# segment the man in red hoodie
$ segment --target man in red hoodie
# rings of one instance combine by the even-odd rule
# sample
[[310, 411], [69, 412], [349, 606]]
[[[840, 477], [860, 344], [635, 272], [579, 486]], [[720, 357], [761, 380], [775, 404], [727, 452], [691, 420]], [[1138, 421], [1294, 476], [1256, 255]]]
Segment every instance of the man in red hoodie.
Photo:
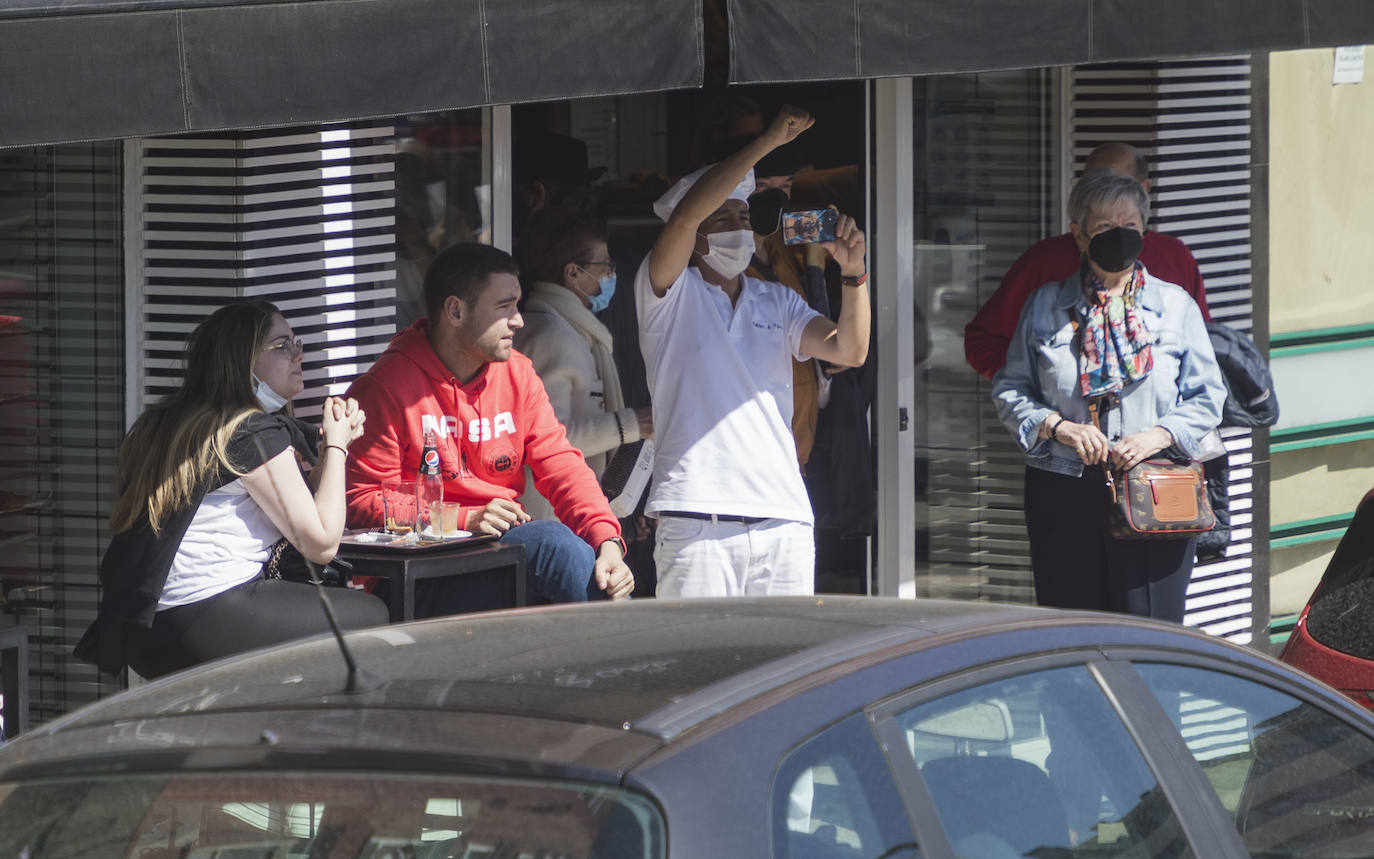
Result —
[[[382, 520], [381, 484], [385, 481], [416, 480], [426, 430], [435, 430], [446, 499], [461, 503], [460, 520], [466, 530], [500, 535], [502, 541], [525, 545], [530, 601], [564, 602], [629, 595], [634, 579], [625, 562], [620, 527], [594, 475], [578, 450], [570, 445], [529, 359], [512, 349], [512, 334], [524, 324], [516, 305], [520, 295], [517, 264], [507, 253], [489, 246], [469, 243], [453, 245], [435, 258], [423, 282], [428, 315], [397, 334], [371, 369], [354, 381], [348, 393], [370, 416], [364, 435], [351, 445], [347, 473], [348, 522], [351, 527], [376, 527]], [[539, 492], [552, 503], [560, 521], [532, 521], [516, 500], [525, 490], [524, 465], [530, 465]]]

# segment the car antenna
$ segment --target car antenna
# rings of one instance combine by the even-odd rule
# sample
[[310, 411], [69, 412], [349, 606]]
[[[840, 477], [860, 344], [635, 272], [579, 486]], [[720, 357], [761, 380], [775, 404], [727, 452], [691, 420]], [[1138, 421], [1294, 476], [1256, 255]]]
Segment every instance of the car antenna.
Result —
[[[302, 559], [305, 563], [320, 600], [324, 612], [347, 668], [347, 677], [344, 690], [346, 694], [361, 694], [375, 690], [385, 684], [386, 679], [359, 666], [346, 642], [329, 598], [317, 564], [308, 558], [301, 552]], [[258, 449], [260, 460], [265, 462], [269, 458], [260, 438], [255, 436], [254, 442]], [[276, 482], [272, 479], [271, 484], [281, 509], [286, 510], [285, 501]], [[288, 419], [295, 421], [294, 416], [288, 415]]]
[[359, 694], [372, 691], [385, 684], [385, 678], [367, 671], [358, 665], [346, 642], [327, 593], [326, 587], [319, 572], [319, 565], [305, 557], [305, 562], [320, 599], [323, 609], [348, 670], [344, 692], [348, 694]]

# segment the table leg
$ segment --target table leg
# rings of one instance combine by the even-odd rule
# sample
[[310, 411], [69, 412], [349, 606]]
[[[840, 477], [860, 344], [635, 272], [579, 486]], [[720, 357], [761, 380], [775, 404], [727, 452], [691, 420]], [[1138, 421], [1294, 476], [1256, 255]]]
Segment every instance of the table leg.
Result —
[[514, 606], [519, 607], [527, 606], [527, 588], [525, 568], [526, 567], [524, 546], [517, 546], [520, 550], [517, 557], [513, 563], [515, 584], [514, 591]]

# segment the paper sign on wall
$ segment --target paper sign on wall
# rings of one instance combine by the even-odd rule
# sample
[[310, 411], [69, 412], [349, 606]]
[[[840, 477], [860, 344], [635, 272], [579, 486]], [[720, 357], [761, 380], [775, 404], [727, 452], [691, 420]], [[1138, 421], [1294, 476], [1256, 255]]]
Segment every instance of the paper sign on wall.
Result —
[[1339, 47], [1334, 48], [1333, 85], [1361, 83], [1363, 79], [1365, 54], [1365, 49], [1364, 45]]

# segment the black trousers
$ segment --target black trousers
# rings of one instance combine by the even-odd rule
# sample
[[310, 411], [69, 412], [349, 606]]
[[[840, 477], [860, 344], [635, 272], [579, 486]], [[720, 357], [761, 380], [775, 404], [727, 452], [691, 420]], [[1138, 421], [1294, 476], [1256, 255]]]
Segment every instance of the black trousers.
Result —
[[1112, 611], [1182, 623], [1184, 604], [1193, 566], [1197, 537], [1177, 540], [1117, 540], [1109, 535], [1107, 515], [1108, 494], [1101, 467], [1091, 466], [1076, 478], [1030, 467], [1026, 468], [1024, 501], [1037, 603], [1043, 606]]
[[[143, 678], [151, 678], [236, 653], [307, 637], [330, 629], [314, 585], [260, 577], [214, 596], [197, 602], [157, 612], [151, 629], [130, 623], [127, 630], [126, 653], [129, 666]], [[345, 630], [388, 624], [390, 616], [386, 603], [374, 595], [347, 588], [328, 588], [328, 594], [340, 627]]]

